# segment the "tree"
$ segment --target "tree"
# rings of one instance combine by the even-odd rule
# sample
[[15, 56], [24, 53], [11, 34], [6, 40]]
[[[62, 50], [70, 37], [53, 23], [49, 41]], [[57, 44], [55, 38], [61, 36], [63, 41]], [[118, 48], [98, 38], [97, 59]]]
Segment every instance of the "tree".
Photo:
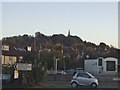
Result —
[[33, 86], [37, 84], [39, 84], [39, 82], [45, 78], [46, 74], [46, 66], [45, 62], [40, 60], [40, 58], [38, 58], [38, 54], [32, 53], [26, 53], [28, 54], [24, 55], [22, 62], [23, 63], [27, 63], [32, 64], [32, 70], [30, 71], [20, 71], [20, 80], [23, 86], [24, 88], [24, 86], [27, 87]]
[[58, 66], [61, 70], [62, 66], [59, 64], [63, 64], [62, 63], [63, 54], [61, 52], [57, 51], [52, 51], [48, 52], [50, 51], [43, 51], [45, 50], [41, 51], [40, 56], [41, 61], [45, 61], [43, 62], [47, 64], [47, 69], [50, 70], [52, 69], [50, 68], [54, 68], [54, 56], [55, 58], [59, 58], [58, 64], [59, 62]]
[[9, 65], [2, 65], [2, 74], [6, 74], [10, 75], [10, 79], [12, 83], [14, 76], [14, 74], [13, 76], [14, 72], [13, 74], [14, 66], [11, 64], [7, 64]]

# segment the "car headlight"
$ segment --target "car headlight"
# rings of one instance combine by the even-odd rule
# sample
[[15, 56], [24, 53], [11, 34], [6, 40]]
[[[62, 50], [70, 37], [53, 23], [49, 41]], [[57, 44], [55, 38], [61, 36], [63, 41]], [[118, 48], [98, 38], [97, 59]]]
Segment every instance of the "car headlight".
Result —
[[95, 80], [98, 85], [98, 80], [97, 79]]

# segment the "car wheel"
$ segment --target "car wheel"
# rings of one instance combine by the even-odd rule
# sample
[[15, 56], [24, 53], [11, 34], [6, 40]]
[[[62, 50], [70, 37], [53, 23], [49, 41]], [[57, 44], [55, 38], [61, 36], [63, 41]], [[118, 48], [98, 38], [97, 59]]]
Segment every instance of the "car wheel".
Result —
[[96, 83], [92, 83], [91, 86], [93, 88], [97, 88], [97, 84]]
[[78, 84], [76, 82], [72, 82], [74, 83], [71, 83], [71, 86], [74, 88], [78, 87]]

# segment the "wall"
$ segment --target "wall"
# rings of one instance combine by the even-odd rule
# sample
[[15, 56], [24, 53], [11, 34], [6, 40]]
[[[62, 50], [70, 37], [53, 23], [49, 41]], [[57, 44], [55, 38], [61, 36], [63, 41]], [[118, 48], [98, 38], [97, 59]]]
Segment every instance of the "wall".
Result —
[[93, 59], [95, 60], [85, 60], [84, 65], [84, 70], [88, 72], [93, 73], [95, 72], [98, 73], [99, 67], [97, 66], [98, 64], [96, 63], [98, 63], [97, 59]]
[[[93, 59], [85, 60], [84, 63], [84, 70], [93, 74], [97, 74], [95, 75], [99, 74], [103, 75], [101, 74], [117, 74], [117, 59], [115, 58], [108, 57], [110, 58], [106, 58], [102, 60], [102, 66], [99, 66], [98, 61], [98, 59]], [[107, 61], [115, 61], [115, 65], [116, 63], [115, 67], [115, 71], [107, 71], [107, 67], [106, 69], [107, 65]]]

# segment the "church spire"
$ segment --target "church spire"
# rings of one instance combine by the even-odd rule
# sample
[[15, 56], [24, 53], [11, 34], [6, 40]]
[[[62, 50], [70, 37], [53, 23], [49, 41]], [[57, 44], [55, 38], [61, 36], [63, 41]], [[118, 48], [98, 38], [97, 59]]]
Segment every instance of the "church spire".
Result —
[[69, 28], [68, 35], [69, 37], [70, 35], [70, 30]]

